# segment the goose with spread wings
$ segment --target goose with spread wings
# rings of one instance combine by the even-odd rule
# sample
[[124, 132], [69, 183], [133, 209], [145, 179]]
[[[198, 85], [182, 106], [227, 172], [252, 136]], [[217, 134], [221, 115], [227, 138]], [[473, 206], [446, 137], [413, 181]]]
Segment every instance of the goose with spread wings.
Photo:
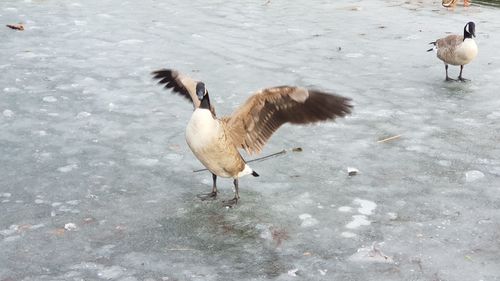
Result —
[[337, 95], [299, 87], [283, 86], [264, 89], [255, 93], [230, 116], [217, 118], [215, 110], [210, 100], [209, 93], [203, 82], [195, 80], [172, 69], [161, 69], [151, 73], [158, 83], [191, 101], [194, 107], [194, 111], [187, 126], [185, 136], [188, 145], [197, 158], [212, 174], [213, 184], [211, 192], [199, 197], [203, 199], [215, 198], [217, 194], [216, 177], [232, 178], [234, 185], [234, 198], [223, 202], [225, 206], [231, 207], [237, 203], [240, 197], [238, 183], [239, 178], [246, 175], [260, 176], [245, 162], [238, 149], [244, 149], [248, 154], [259, 153], [267, 141], [276, 130], [285, 123], [304, 124], [334, 119], [338, 117], [343, 117], [351, 112], [352, 107], [350, 99]]

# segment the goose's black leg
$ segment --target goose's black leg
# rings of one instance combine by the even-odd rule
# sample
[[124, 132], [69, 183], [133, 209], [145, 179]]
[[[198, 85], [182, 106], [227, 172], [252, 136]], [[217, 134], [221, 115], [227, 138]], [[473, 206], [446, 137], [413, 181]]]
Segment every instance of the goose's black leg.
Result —
[[455, 81], [455, 79], [450, 78], [448, 75], [448, 64], [445, 64], [445, 67], [446, 77], [445, 81]]
[[458, 79], [463, 82], [468, 81], [470, 80], [468, 79], [466, 79], [462, 77], [462, 72], [464, 67], [462, 64], [460, 67], [460, 73]]
[[235, 195], [233, 199], [229, 200], [227, 200], [223, 201], [223, 205], [226, 207], [230, 207], [231, 208], [235, 205], [236, 205], [240, 197], [239, 196], [239, 189], [238, 184], [238, 180], [237, 178], [232, 182], [234, 183]]
[[212, 173], [213, 183], [212, 191], [210, 193], [202, 194], [197, 195], [197, 197], [204, 201], [205, 200], [211, 199], [215, 199], [217, 195], [217, 190], [216, 183], [217, 177], [216, 175]]

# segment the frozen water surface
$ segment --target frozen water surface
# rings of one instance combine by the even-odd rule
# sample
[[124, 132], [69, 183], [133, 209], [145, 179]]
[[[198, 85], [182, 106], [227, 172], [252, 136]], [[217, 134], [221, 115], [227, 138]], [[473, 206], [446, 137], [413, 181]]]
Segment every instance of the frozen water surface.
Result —
[[[499, 136], [500, 106], [498, 79], [500, 72], [498, 8], [476, 5], [445, 10], [438, 1], [269, 1], [110, 1], [2, 0], [0, 6], [0, 185], [0, 280], [447, 280], [500, 280], [500, 161]], [[205, 81], [220, 113], [229, 113], [257, 89], [273, 85], [294, 84], [334, 91], [353, 98], [355, 109], [351, 117], [332, 123], [302, 127], [283, 126], [269, 142], [263, 155], [298, 146], [304, 150], [251, 165], [262, 177], [241, 179], [241, 202], [235, 209], [221, 208], [221, 198], [231, 198], [231, 180], [219, 180], [221, 196], [214, 202], [199, 202], [195, 194], [210, 191], [210, 174], [191, 172], [202, 167], [186, 146], [183, 134], [192, 105], [156, 86], [148, 73], [163, 66], [175, 68]], [[429, 42], [449, 32], [460, 33], [468, 20], [476, 21], [479, 57], [464, 69], [464, 76], [473, 80], [468, 83], [444, 83], [444, 65], [426, 50]], [[25, 31], [13, 31], [4, 25], [24, 22]], [[349, 178], [346, 167], [355, 167], [363, 172]], [[450, 67], [451, 76], [458, 76], [458, 67]], [[401, 135], [389, 141], [380, 140]]]

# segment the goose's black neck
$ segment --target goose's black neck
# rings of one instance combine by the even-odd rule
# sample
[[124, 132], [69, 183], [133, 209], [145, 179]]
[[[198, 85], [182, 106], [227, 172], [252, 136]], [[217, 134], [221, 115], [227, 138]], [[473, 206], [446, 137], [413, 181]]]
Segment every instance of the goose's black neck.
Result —
[[208, 91], [204, 96], [202, 100], [201, 101], [200, 108], [205, 109], [209, 109], [210, 111], [210, 101], [208, 93]]
[[464, 40], [468, 38], [472, 38], [472, 34], [467, 31], [466, 27], [464, 27], [464, 37], [463, 35]]
[[464, 37], [463, 35], [464, 41], [469, 38], [470, 40], [474, 35], [475, 37], [475, 24], [472, 22], [470, 22], [466, 24], [464, 28]]

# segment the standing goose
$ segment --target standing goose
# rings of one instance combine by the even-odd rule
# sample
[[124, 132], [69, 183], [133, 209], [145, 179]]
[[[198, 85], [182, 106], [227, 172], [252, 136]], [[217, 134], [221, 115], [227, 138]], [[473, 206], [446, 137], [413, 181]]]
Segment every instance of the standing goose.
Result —
[[448, 77], [448, 65], [460, 65], [460, 73], [458, 77], [459, 81], [467, 81], [462, 76], [463, 66], [471, 62], [477, 55], [478, 49], [473, 37], [475, 37], [475, 26], [474, 22], [468, 22], [464, 28], [464, 35], [449, 35], [430, 43], [436, 46], [426, 51], [437, 50], [437, 57], [443, 61], [445, 65], [446, 77], [446, 81], [450, 81], [455, 80]]
[[284, 123], [305, 124], [342, 117], [351, 112], [352, 105], [349, 98], [299, 87], [284, 86], [265, 89], [259, 91], [254, 94], [230, 116], [217, 118], [207, 90], [203, 82], [196, 81], [174, 70], [164, 69], [152, 72], [154, 79], [158, 79], [161, 84], [193, 102], [194, 110], [186, 129], [186, 140], [189, 147], [200, 162], [212, 173], [213, 185], [211, 192], [200, 196], [201, 199], [215, 198], [217, 194], [216, 181], [217, 177], [233, 178], [234, 188], [234, 198], [223, 203], [230, 208], [238, 202], [239, 197], [238, 178], [247, 175], [259, 176], [253, 169], [248, 166], [237, 149], [245, 149], [249, 154], [259, 153], [272, 134]]

